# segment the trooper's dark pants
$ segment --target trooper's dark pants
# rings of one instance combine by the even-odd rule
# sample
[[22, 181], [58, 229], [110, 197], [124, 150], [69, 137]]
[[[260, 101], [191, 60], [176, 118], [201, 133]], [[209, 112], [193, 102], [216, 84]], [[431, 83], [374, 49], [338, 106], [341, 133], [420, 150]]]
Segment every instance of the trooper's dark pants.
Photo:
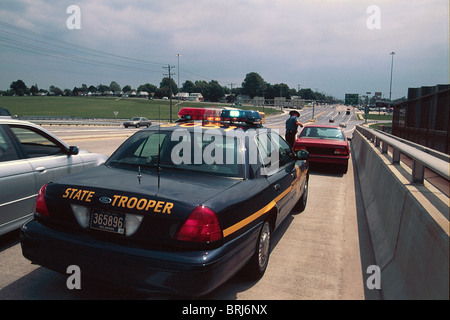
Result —
[[295, 131], [287, 130], [285, 136], [286, 140], [291, 147], [293, 148], [297, 131]]

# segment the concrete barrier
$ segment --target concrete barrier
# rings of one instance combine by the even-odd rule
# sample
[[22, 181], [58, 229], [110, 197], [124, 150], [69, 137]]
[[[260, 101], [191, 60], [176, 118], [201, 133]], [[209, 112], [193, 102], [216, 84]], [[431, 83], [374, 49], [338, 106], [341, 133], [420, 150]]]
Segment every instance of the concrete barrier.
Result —
[[[449, 299], [449, 230], [448, 213], [442, 212], [433, 205], [427, 193], [432, 193], [423, 186], [411, 184], [405, 176], [401, 164], [391, 164], [386, 155], [381, 153], [381, 150], [355, 130], [352, 141], [352, 156], [355, 160], [357, 176], [360, 182], [367, 222], [369, 227], [376, 262], [381, 270], [381, 288], [384, 299]], [[443, 201], [441, 196], [437, 201]], [[447, 200], [446, 206], [447, 210], [449, 204]]]

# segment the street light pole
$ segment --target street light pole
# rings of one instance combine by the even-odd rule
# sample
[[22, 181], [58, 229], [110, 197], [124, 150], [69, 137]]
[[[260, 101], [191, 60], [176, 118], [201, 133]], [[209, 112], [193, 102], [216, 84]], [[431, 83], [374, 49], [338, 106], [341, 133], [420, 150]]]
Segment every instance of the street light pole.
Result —
[[389, 108], [388, 112], [390, 112], [391, 105], [392, 89], [392, 85], [393, 69], [393, 63], [395, 52], [391, 52], [390, 55], [392, 56], [391, 65], [391, 71], [390, 82], [390, 86], [389, 103]]

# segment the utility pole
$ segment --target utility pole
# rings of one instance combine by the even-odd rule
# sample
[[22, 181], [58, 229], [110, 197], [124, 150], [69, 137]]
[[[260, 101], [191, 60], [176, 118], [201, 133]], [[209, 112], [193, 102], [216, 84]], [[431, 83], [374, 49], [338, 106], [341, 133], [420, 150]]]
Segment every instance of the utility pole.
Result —
[[169, 96], [170, 102], [170, 114], [169, 118], [171, 123], [172, 121], [172, 88], [171, 81], [173, 73], [171, 73], [171, 69], [175, 67], [173, 66], [168, 65], [167, 67], [163, 67], [163, 68], [168, 70], [168, 74], [164, 74], [164, 76], [168, 76], [169, 78], [169, 86], [170, 92]]
[[[230, 87], [230, 96], [231, 94], [230, 98], [232, 95], [232, 91], [233, 85], [237, 84], [235, 83], [229, 83]], [[234, 98], [233, 100], [234, 104], [236, 101]]]

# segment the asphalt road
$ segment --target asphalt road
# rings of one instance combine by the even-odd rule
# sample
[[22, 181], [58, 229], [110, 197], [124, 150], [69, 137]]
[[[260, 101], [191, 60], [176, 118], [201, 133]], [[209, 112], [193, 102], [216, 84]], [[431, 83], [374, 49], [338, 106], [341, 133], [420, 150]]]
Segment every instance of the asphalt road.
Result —
[[[270, 260], [264, 277], [256, 282], [249, 282], [239, 274], [204, 299], [259, 300], [285, 300], [310, 299], [317, 300], [380, 299], [380, 293], [366, 288], [367, 268], [374, 263], [364, 215], [359, 204], [359, 187], [354, 175], [353, 165], [350, 161], [348, 173], [344, 175], [335, 172], [333, 168], [319, 168], [311, 172], [308, 203], [305, 212], [289, 215], [280, 228], [274, 232]], [[112, 286], [82, 278], [81, 290], [69, 290], [66, 285], [67, 276], [32, 264], [22, 256], [17, 232], [0, 237], [0, 300], [5, 299], [25, 300], [34, 299], [164, 299], [169, 297], [153, 296], [144, 296]], [[72, 145], [76, 145], [81, 148], [109, 155], [128, 137], [137, 130], [114, 127], [45, 127]], [[347, 129], [351, 131], [352, 126], [358, 122], [354, 114], [344, 117], [342, 110], [328, 107], [316, 107], [314, 111], [316, 120], [321, 123], [327, 123], [333, 116], [336, 123], [347, 121]], [[287, 114], [267, 118], [266, 126], [278, 129], [284, 135], [284, 124]], [[313, 117], [311, 108], [301, 112], [301, 121], [305, 122]]]

